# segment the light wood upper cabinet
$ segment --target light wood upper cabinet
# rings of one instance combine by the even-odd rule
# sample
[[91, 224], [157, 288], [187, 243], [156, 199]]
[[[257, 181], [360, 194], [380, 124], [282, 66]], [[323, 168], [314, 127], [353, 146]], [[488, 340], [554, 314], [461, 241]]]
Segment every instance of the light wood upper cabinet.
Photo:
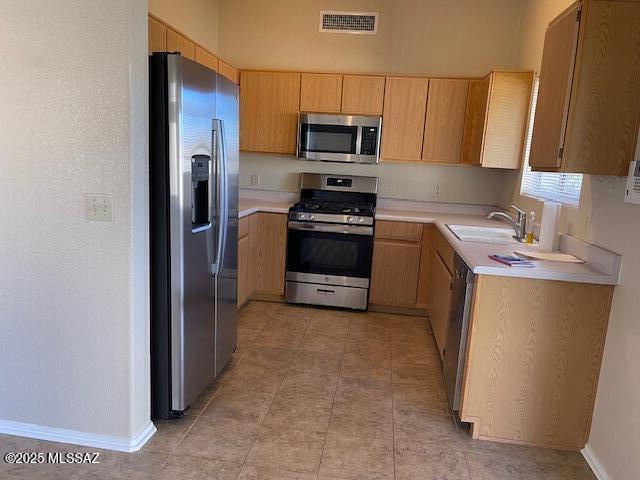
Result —
[[425, 78], [399, 77], [386, 77], [383, 114], [384, 122], [383, 134], [381, 144], [381, 155], [383, 159], [421, 160], [425, 115], [429, 80]]
[[296, 145], [297, 118], [299, 110], [300, 88], [300, 73], [243, 71], [240, 80], [240, 150], [282, 153], [295, 153]]
[[215, 71], [219, 70], [218, 69], [218, 61], [217, 57], [198, 45], [195, 45], [195, 61]]
[[353, 75], [344, 75], [343, 80], [341, 113], [360, 114], [381, 115], [383, 110], [383, 103], [385, 84], [385, 77], [381, 76]]
[[467, 101], [467, 107], [465, 117], [465, 123], [463, 135], [462, 150], [462, 162], [466, 164], [475, 165], [480, 165], [486, 113], [490, 80], [490, 76], [480, 80], [476, 79], [470, 80]]
[[239, 71], [235, 68], [229, 64], [219, 59], [218, 66], [218, 72], [222, 75], [236, 84], [239, 84], [240, 78]]
[[[473, 83], [471, 94], [475, 97], [469, 101], [465, 121], [465, 131], [463, 136], [462, 159], [463, 163], [492, 168], [518, 169], [521, 165], [531, 100], [531, 91], [533, 83], [533, 72], [501, 71], [494, 71], [479, 83]], [[480, 110], [485, 106], [485, 111]], [[486, 90], [486, 101], [484, 97]]]
[[427, 104], [422, 159], [431, 162], [457, 163], [461, 162], [461, 152], [469, 81], [465, 79], [431, 79], [429, 85], [429, 91]]
[[417, 288], [421, 248], [420, 244], [382, 240], [376, 240], [374, 244], [370, 292], [370, 303], [374, 304], [415, 307]]
[[301, 78], [300, 103], [300, 111], [307, 112], [322, 112], [337, 113], [341, 111], [342, 89], [342, 75], [334, 74], [312, 74], [302, 73]]
[[166, 25], [155, 18], [148, 15], [148, 50], [149, 54], [156, 52], [165, 52], [167, 49], [167, 30]]
[[249, 218], [249, 256], [250, 260], [249, 273], [256, 292], [261, 293], [280, 295], [284, 294], [287, 228], [287, 215], [283, 214], [261, 213], [254, 213]]
[[545, 34], [541, 72], [534, 126], [533, 137], [529, 161], [532, 166], [551, 169], [560, 168], [560, 160], [559, 151], [563, 144], [577, 47], [579, 24], [577, 15], [580, 8], [580, 4], [574, 4], [559, 18], [550, 25]]
[[640, 36], [636, 35], [640, 28], [640, 2], [584, 0], [574, 4], [550, 23], [545, 36], [538, 101], [536, 112], [530, 158], [530, 164], [534, 170], [545, 170], [603, 175], [627, 175], [629, 164], [634, 155], [640, 118]]
[[185, 37], [171, 28], [167, 28], [167, 51], [172, 52], [179, 52], [186, 58], [191, 60], [195, 60], [195, 44]]

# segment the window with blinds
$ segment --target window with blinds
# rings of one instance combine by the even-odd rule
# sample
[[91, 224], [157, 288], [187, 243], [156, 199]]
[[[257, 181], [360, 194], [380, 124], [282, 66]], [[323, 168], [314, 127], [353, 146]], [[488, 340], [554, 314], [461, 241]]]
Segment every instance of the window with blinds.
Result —
[[542, 172], [533, 172], [529, 164], [529, 159], [539, 84], [539, 79], [536, 78], [533, 89], [531, 110], [530, 115], [525, 146], [523, 171], [521, 186], [521, 195], [527, 196], [541, 200], [549, 200], [573, 206], [577, 206], [579, 204], [583, 175], [580, 174]]

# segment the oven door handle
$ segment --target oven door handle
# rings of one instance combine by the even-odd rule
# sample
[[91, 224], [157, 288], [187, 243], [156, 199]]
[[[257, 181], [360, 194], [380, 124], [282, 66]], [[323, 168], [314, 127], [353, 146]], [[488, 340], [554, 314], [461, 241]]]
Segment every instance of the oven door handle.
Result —
[[373, 227], [369, 226], [338, 224], [329, 224], [305, 222], [289, 221], [288, 226], [289, 230], [296, 230], [320, 232], [368, 236], [373, 236]]

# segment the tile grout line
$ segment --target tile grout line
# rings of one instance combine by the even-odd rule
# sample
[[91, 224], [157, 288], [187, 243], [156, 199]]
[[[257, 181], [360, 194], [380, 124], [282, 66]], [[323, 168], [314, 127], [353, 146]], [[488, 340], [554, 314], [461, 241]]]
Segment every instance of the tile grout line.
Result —
[[351, 328], [352, 319], [350, 317], [349, 324], [347, 330], [347, 334], [344, 341], [342, 355], [339, 372], [336, 380], [332, 398], [332, 402], [331, 409], [327, 426], [327, 429], [325, 433], [325, 437], [318, 467], [318, 471], [316, 475], [316, 480], [318, 480], [320, 473], [321, 466], [324, 456], [326, 446], [329, 427], [331, 423], [332, 418], [335, 405], [335, 399], [337, 392], [337, 387], [339, 383], [341, 377], [344, 357], [346, 350], [346, 346], [348, 342], [349, 335]]
[[[266, 414], [262, 420], [258, 424], [258, 434], [248, 449], [238, 472], [236, 476], [236, 480], [240, 477], [240, 475], [246, 464], [246, 462], [258, 438], [259, 432], [262, 427], [263, 423], [268, 415], [275, 399], [277, 395], [280, 391], [286, 377], [287, 373], [289, 373], [291, 369], [291, 364], [285, 369], [285, 374], [282, 378], [274, 395], [269, 403]], [[299, 351], [302, 340], [308, 329], [310, 322], [309, 318], [303, 334], [299, 343], [294, 351], [294, 359]], [[267, 324], [266, 323], [262, 330], [266, 329]]]

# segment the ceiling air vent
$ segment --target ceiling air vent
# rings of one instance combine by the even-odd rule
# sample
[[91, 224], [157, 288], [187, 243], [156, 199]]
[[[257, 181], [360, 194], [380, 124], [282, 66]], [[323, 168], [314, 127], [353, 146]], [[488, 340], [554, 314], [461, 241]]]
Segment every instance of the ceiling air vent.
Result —
[[320, 11], [320, 32], [340, 33], [361, 34], [376, 34], [378, 26], [378, 12], [353, 12], [331, 11]]

